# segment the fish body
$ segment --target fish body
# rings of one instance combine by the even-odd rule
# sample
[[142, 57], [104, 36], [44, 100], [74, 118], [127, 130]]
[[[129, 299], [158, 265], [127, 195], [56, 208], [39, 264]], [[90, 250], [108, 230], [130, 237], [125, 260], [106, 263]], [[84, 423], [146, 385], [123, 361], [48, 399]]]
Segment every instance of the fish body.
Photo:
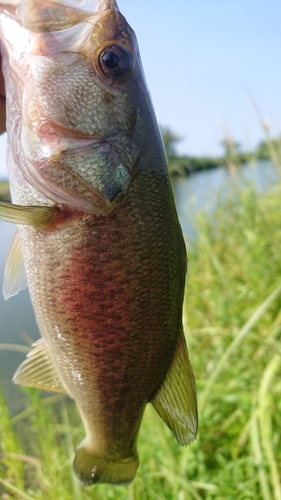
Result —
[[25, 286], [24, 269], [42, 339], [38, 341], [15, 375], [15, 382], [67, 393], [76, 401], [85, 429], [86, 437], [77, 449], [74, 464], [75, 472], [84, 485], [102, 482], [117, 484], [129, 483], [134, 477], [138, 466], [136, 441], [145, 406], [150, 401], [180, 442], [185, 445], [195, 438], [197, 427], [197, 414], [195, 384], [182, 330], [182, 308], [186, 267], [185, 246], [177, 216], [161, 137], [143, 75], [136, 37], [114, 1], [100, 0], [92, 14], [64, 6], [50, 2], [47, 18], [45, 2], [22, 2], [21, 18], [17, 12], [4, 10], [0, 16], [3, 68], [7, 97], [8, 167], [13, 205], [0, 204], [0, 218], [18, 223], [17, 234], [6, 265], [4, 292], [7, 298]]

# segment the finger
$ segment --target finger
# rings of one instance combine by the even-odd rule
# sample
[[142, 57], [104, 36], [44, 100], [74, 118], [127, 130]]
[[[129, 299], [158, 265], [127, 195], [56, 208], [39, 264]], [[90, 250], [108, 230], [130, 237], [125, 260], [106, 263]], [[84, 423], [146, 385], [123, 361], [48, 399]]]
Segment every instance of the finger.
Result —
[[[5, 89], [4, 79], [3, 75], [2, 70], [0, 70], [0, 134], [2, 134], [6, 129], [6, 108]], [[2, 66], [2, 58], [0, 53], [0, 69]]]
[[0, 95], [4, 97], [5, 97], [5, 88], [4, 79], [2, 71], [2, 56], [0, 52]]
[[0, 134], [1, 134], [6, 131], [6, 98], [0, 95]]

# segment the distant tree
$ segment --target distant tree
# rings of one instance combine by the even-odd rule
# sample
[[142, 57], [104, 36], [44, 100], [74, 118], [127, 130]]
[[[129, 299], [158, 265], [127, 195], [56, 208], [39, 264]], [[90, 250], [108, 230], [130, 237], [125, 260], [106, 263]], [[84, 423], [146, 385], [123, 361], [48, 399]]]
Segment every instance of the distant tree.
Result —
[[269, 145], [267, 141], [263, 140], [259, 142], [259, 143], [256, 150], [258, 157], [262, 159], [266, 159], [270, 157], [269, 149]]
[[274, 164], [280, 166], [281, 164], [281, 136], [276, 136], [278, 137], [272, 138], [268, 137], [266, 140], [260, 141], [258, 145], [256, 150], [258, 158], [263, 159], [268, 159], [270, 158]]

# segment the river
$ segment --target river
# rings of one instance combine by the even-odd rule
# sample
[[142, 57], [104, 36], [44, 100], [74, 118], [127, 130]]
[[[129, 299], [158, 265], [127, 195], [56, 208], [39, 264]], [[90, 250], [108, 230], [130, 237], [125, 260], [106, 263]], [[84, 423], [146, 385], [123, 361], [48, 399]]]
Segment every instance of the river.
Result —
[[276, 168], [271, 161], [266, 160], [244, 166], [239, 167], [236, 172], [231, 173], [224, 167], [220, 167], [216, 169], [196, 173], [189, 177], [182, 178], [174, 182], [174, 190], [179, 217], [185, 236], [188, 238], [196, 237], [195, 220], [199, 211], [210, 212], [215, 208], [219, 200], [223, 200], [233, 189], [234, 184], [243, 187], [249, 185], [254, 186], [257, 193], [264, 193], [277, 182], [278, 176]]
[[[196, 237], [196, 230], [194, 224], [198, 211], [202, 210], [209, 212], [215, 208], [218, 198], [222, 199], [230, 190], [234, 183], [244, 185], [251, 182], [258, 192], [265, 192], [277, 181], [278, 177], [274, 165], [267, 160], [253, 165], [248, 165], [239, 169], [236, 174], [231, 174], [223, 167], [208, 171], [196, 173], [189, 177], [175, 181], [174, 188], [180, 221], [186, 238], [191, 240]], [[0, 292], [0, 348], [2, 343], [30, 344], [30, 338], [37, 339], [39, 334], [29, 296], [26, 289], [6, 302]], [[25, 355], [5, 350], [0, 350], [0, 369], [1, 385], [9, 399], [14, 401], [14, 409], [21, 406], [22, 393], [11, 381], [14, 372], [23, 359]], [[1, 242], [0, 251], [0, 283], [3, 284], [3, 273], [7, 252], [14, 233], [15, 226], [0, 221]]]

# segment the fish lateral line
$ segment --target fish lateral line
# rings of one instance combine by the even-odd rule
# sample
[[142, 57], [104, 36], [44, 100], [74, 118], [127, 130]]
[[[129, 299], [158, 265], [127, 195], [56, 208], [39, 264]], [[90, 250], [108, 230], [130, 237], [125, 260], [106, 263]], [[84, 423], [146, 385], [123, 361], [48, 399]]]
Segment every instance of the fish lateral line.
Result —
[[6, 202], [0, 202], [0, 220], [10, 223], [24, 225], [28, 225], [38, 229], [50, 232], [55, 230], [76, 219], [81, 218], [81, 213], [71, 211], [71, 210], [57, 206], [50, 207], [44, 206], [32, 206], [18, 205]]

